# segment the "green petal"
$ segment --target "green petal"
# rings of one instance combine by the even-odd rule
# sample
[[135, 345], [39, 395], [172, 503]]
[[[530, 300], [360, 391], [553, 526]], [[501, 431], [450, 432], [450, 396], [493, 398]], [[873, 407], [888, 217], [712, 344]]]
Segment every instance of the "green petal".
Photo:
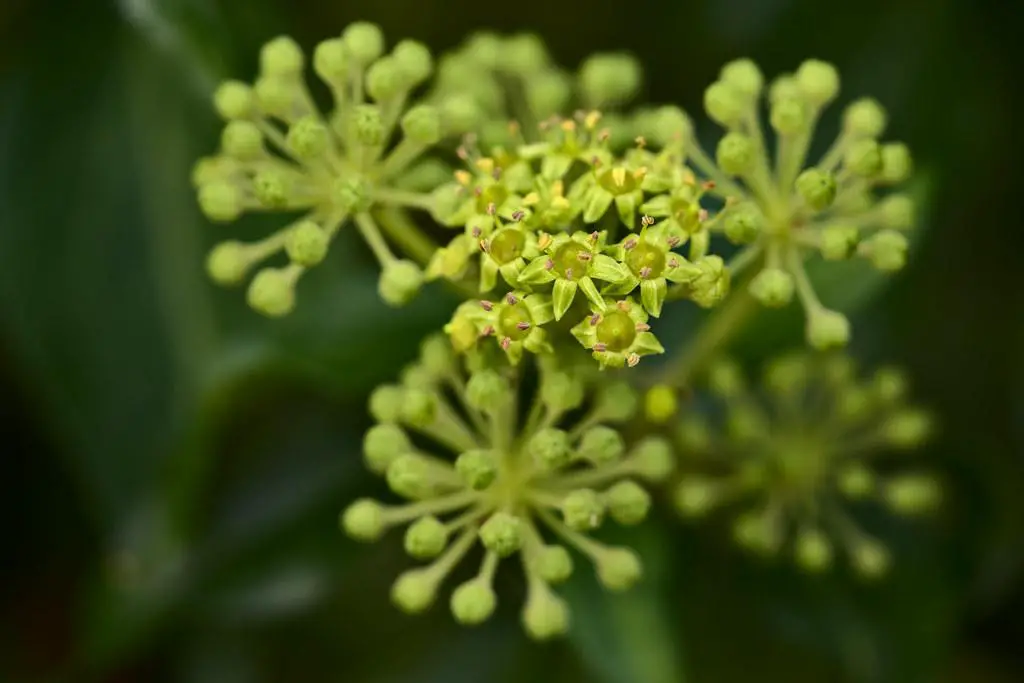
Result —
[[547, 334], [541, 327], [534, 327], [522, 343], [525, 348], [530, 351], [537, 354], [549, 353], [553, 352], [553, 347], [547, 339]]
[[497, 282], [498, 266], [492, 259], [485, 255], [481, 260], [480, 278], [479, 291], [482, 293], [491, 291], [495, 287]]
[[652, 332], [642, 332], [638, 334], [633, 346], [633, 350], [640, 355], [662, 354], [666, 351], [660, 342]]
[[620, 263], [610, 256], [602, 254], [598, 254], [592, 260], [589, 271], [590, 275], [594, 278], [613, 284], [623, 284], [631, 278], [631, 274], [624, 264]]
[[574, 299], [577, 289], [577, 282], [561, 278], [556, 280], [554, 286], [552, 294], [554, 320], [560, 320], [571, 305]]
[[659, 317], [667, 294], [667, 284], [665, 278], [654, 278], [656, 279], [646, 280], [641, 283], [641, 299], [644, 307], [653, 317]]
[[632, 192], [630, 193], [616, 196], [614, 200], [615, 202], [618, 214], [622, 223], [632, 230], [635, 224], [637, 209], [642, 197], [642, 192]]
[[541, 175], [548, 180], [556, 180], [564, 177], [571, 167], [574, 161], [573, 157], [562, 154], [549, 154], [543, 158], [541, 169]]
[[536, 285], [548, 283], [555, 279], [553, 272], [547, 268], [548, 256], [542, 255], [533, 260], [525, 266], [518, 276], [519, 281], [526, 284]]
[[654, 217], [666, 217], [672, 215], [671, 197], [668, 195], [659, 195], [642, 204], [641, 209], [644, 213]]
[[588, 276], [582, 278], [579, 282], [580, 288], [592, 305], [595, 310], [604, 310], [606, 306], [604, 299], [598, 291], [596, 286], [591, 278]]
[[533, 294], [523, 299], [528, 309], [535, 326], [542, 325], [551, 321], [554, 317], [553, 306], [551, 297], [544, 295]]
[[612, 194], [598, 186], [594, 186], [590, 190], [584, 197], [584, 203], [585, 207], [583, 217], [584, 223], [595, 223], [606, 213], [614, 198]]
[[499, 270], [505, 281], [512, 287], [516, 287], [521, 273], [525, 266], [525, 260], [521, 257], [501, 266]]

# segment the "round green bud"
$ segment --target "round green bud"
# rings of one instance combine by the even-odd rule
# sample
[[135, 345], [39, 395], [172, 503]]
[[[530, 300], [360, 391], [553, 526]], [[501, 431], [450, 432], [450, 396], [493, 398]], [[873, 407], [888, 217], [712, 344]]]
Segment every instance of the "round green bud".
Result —
[[908, 515], [914, 515], [930, 512], [937, 506], [941, 498], [941, 489], [935, 478], [925, 475], [905, 475], [891, 480], [884, 485], [883, 492], [884, 499], [889, 508], [896, 512]]
[[799, 565], [808, 571], [817, 573], [828, 569], [832, 562], [833, 556], [832, 544], [824, 533], [816, 529], [802, 531], [797, 537], [795, 543], [795, 556]]
[[789, 304], [793, 297], [795, 286], [793, 277], [787, 272], [778, 268], [765, 268], [754, 277], [749, 286], [749, 293], [763, 305], [770, 308], [780, 308]]
[[414, 262], [407, 260], [395, 260], [387, 263], [382, 270], [378, 285], [378, 291], [381, 298], [388, 304], [395, 307], [407, 304], [418, 292], [423, 285], [424, 275], [421, 269]]
[[915, 210], [913, 200], [906, 194], [895, 194], [887, 197], [879, 203], [878, 208], [881, 222], [884, 227], [896, 230], [905, 230], [913, 227], [915, 220]]
[[735, 244], [749, 244], [758, 238], [764, 226], [764, 218], [756, 206], [750, 203], [743, 203], [730, 208], [725, 212], [724, 221], [724, 231], [728, 240]]
[[909, 244], [907, 238], [901, 233], [891, 230], [884, 230], [877, 233], [866, 242], [867, 253], [874, 267], [881, 271], [890, 272], [897, 271], [903, 268], [906, 263]]
[[871, 539], [862, 538], [858, 541], [851, 550], [851, 560], [855, 571], [863, 577], [869, 579], [879, 578], [887, 572], [891, 563], [890, 555], [886, 548], [878, 542]]
[[923, 444], [930, 435], [932, 428], [932, 421], [928, 413], [920, 409], [908, 408], [891, 415], [883, 425], [882, 432], [884, 437], [889, 444], [897, 448], [916, 448]]
[[400, 609], [409, 614], [418, 614], [428, 609], [435, 599], [437, 590], [437, 580], [433, 572], [428, 569], [417, 569], [407, 571], [399, 576], [393, 585], [391, 591], [391, 601]]
[[395, 57], [383, 57], [375, 62], [367, 69], [365, 83], [367, 93], [377, 102], [383, 102], [390, 100], [406, 93], [411, 85], [407, 74]]
[[418, 499], [428, 496], [431, 492], [432, 479], [429, 464], [420, 457], [411, 453], [406, 453], [394, 458], [388, 466], [385, 475], [388, 486], [394, 493], [408, 499]]
[[863, 98], [855, 101], [846, 108], [843, 115], [843, 128], [846, 133], [858, 138], [877, 138], [883, 133], [887, 123], [887, 116], [885, 110], [876, 100], [869, 98]]
[[690, 476], [680, 482], [675, 489], [673, 498], [676, 508], [685, 516], [693, 518], [700, 517], [711, 511], [716, 505], [715, 484], [706, 478], [695, 476]]
[[523, 626], [529, 636], [536, 640], [547, 640], [565, 633], [569, 627], [569, 610], [566, 602], [546, 589], [532, 591], [523, 610], [522, 617]]
[[498, 410], [504, 405], [510, 389], [509, 385], [496, 370], [489, 369], [483, 369], [472, 374], [467, 382], [466, 391], [466, 402], [475, 409], [485, 413], [492, 413]]
[[488, 31], [477, 31], [470, 35], [463, 46], [462, 51], [468, 59], [481, 66], [491, 69], [497, 67], [503, 51], [505, 47], [503, 39], [495, 33]]
[[283, 208], [287, 206], [291, 192], [291, 183], [286, 173], [273, 169], [267, 169], [257, 173], [254, 177], [252, 183], [253, 193], [260, 204], [268, 208]]
[[689, 297], [702, 308], [710, 308], [719, 304], [728, 295], [731, 285], [730, 273], [722, 258], [717, 255], [709, 255], [699, 259], [694, 263], [702, 273], [692, 285], [693, 289]]
[[247, 246], [243, 243], [238, 241], [226, 241], [218, 244], [209, 252], [206, 261], [206, 270], [212, 280], [221, 285], [229, 286], [240, 283], [244, 278], [251, 263]]
[[623, 422], [629, 420], [636, 414], [639, 407], [639, 400], [635, 391], [628, 382], [621, 380], [603, 384], [599, 391], [594, 408], [595, 412], [601, 415], [605, 420], [613, 422]]
[[872, 408], [872, 398], [868, 389], [862, 386], [845, 387], [837, 397], [837, 403], [836, 412], [839, 417], [851, 423], [856, 423], [864, 419]]
[[578, 378], [566, 372], [553, 371], [545, 375], [541, 384], [539, 394], [540, 399], [549, 410], [560, 413], [575, 409], [582, 403], [584, 396], [584, 389], [583, 382]]
[[507, 557], [518, 551], [522, 544], [522, 521], [517, 517], [505, 512], [496, 512], [480, 527], [479, 532], [480, 539], [485, 548], [501, 557]]
[[369, 413], [376, 421], [384, 423], [393, 423], [398, 422], [401, 416], [401, 410], [404, 399], [405, 390], [401, 387], [396, 385], [383, 385], [373, 390], [369, 398]]
[[622, 104], [634, 96], [640, 86], [642, 78], [641, 67], [634, 56], [623, 53], [602, 53], [592, 55], [582, 63], [579, 73], [579, 85], [581, 94], [588, 107], [610, 107]]
[[776, 100], [772, 103], [770, 113], [770, 122], [774, 130], [783, 135], [794, 135], [804, 131], [809, 123], [809, 118], [806, 104], [801, 98], [784, 97]]
[[410, 84], [415, 85], [425, 81], [433, 71], [433, 60], [429, 49], [423, 43], [413, 40], [407, 39], [399, 42], [392, 51], [392, 56], [404, 71]]
[[572, 87], [570, 79], [561, 71], [552, 70], [541, 73], [527, 80], [525, 84], [525, 96], [529, 107], [535, 118], [542, 120], [565, 111], [572, 96]]
[[751, 106], [744, 94], [731, 83], [720, 80], [713, 83], [704, 91], [704, 107], [709, 117], [724, 127], [730, 128], [738, 125], [748, 112]]
[[693, 131], [692, 123], [688, 116], [679, 108], [674, 106], [662, 106], [655, 109], [643, 112], [637, 115], [635, 125], [639, 134], [658, 147], [664, 147], [676, 140], [686, 141], [692, 137]]
[[420, 361], [430, 374], [436, 377], [446, 376], [456, 371], [457, 367], [453, 348], [450, 341], [446, 335], [439, 333], [428, 336], [420, 345]]
[[199, 189], [206, 185], [228, 182], [241, 172], [241, 166], [237, 160], [221, 155], [214, 157], [205, 157], [198, 160], [192, 168], [191, 181], [195, 188]]
[[262, 134], [258, 127], [253, 122], [242, 120], [233, 120], [226, 125], [221, 136], [221, 146], [225, 154], [241, 161], [256, 159], [264, 155], [263, 139]]
[[808, 206], [817, 211], [821, 211], [829, 207], [835, 199], [837, 192], [837, 186], [835, 178], [831, 172], [810, 168], [800, 173], [795, 182], [795, 188]]
[[622, 437], [617, 430], [603, 425], [599, 425], [590, 428], [583, 433], [577, 448], [577, 453], [579, 457], [590, 462], [596, 466], [612, 462], [620, 458], [625, 450], [625, 444]]
[[873, 473], [863, 465], [856, 462], [843, 467], [838, 473], [836, 482], [838, 488], [842, 494], [851, 499], [858, 500], [868, 497], [875, 491], [876, 482]]
[[859, 234], [856, 227], [839, 225], [826, 227], [821, 233], [820, 252], [825, 260], [844, 260], [850, 258], [855, 252], [859, 242]]
[[447, 545], [448, 541], [448, 532], [446, 526], [442, 522], [432, 515], [428, 515], [418, 519], [408, 527], [404, 539], [404, 549], [411, 557], [422, 560], [434, 558], [441, 554]]
[[437, 397], [433, 392], [421, 389], [408, 388], [404, 391], [401, 409], [401, 418], [403, 422], [415, 427], [425, 427], [431, 424], [434, 420], [437, 408]]
[[716, 156], [718, 165], [725, 173], [736, 176], [743, 175], [751, 171], [756, 160], [756, 150], [752, 141], [747, 135], [736, 131], [732, 131], [723, 136], [717, 145]]
[[763, 74], [755, 62], [747, 58], [743, 58], [728, 62], [720, 71], [720, 80], [728, 84], [736, 91], [740, 93], [751, 102], [755, 101], [761, 92], [764, 84]]
[[548, 54], [542, 40], [536, 34], [526, 33], [520, 33], [507, 38], [500, 54], [502, 64], [506, 70], [521, 75], [531, 75], [544, 68], [549, 62]]
[[243, 208], [243, 200], [240, 190], [235, 185], [224, 182], [215, 182], [199, 187], [198, 202], [201, 210], [208, 219], [219, 222], [229, 222], [235, 220], [241, 215]]
[[890, 405], [905, 397], [907, 393], [908, 380], [905, 374], [896, 368], [881, 368], [876, 372], [872, 382], [874, 394], [883, 404]]
[[289, 129], [287, 136], [287, 144], [299, 159], [314, 159], [320, 157], [327, 149], [330, 143], [328, 129], [315, 116], [307, 116], [295, 122]]
[[344, 83], [349, 75], [349, 67], [348, 58], [343, 40], [339, 38], [334, 38], [323, 41], [316, 46], [313, 57], [313, 68], [317, 75], [327, 83], [336, 84]]
[[430, 105], [418, 105], [409, 109], [402, 118], [401, 123], [403, 133], [408, 138], [422, 145], [434, 145], [441, 139], [442, 127], [441, 116], [437, 108]]
[[889, 143], [881, 146], [882, 168], [882, 181], [893, 184], [903, 182], [911, 175], [913, 167], [911, 155], [908, 147], [902, 143]]
[[219, 115], [226, 120], [241, 119], [251, 116], [254, 110], [255, 98], [251, 87], [243, 82], [235, 80], [229, 80], [220, 84], [216, 90], [213, 97], [214, 106]]
[[565, 547], [558, 545], [549, 545], [541, 548], [532, 559], [531, 568], [541, 579], [548, 583], [555, 584], [563, 582], [569, 578], [573, 571], [573, 562], [571, 556]]
[[285, 119], [291, 111], [296, 98], [296, 91], [294, 83], [286, 79], [273, 77], [261, 77], [254, 85], [255, 98], [260, 109], [265, 112]]
[[799, 99], [803, 97], [802, 91], [796, 78], [793, 74], [782, 74], [773, 80], [770, 86], [768, 96], [769, 102], [773, 104], [779, 100], [788, 99]]
[[346, 534], [354, 539], [362, 541], [373, 541], [378, 539], [386, 529], [383, 506], [375, 500], [364, 498], [356, 501], [349, 505], [341, 515], [341, 525]]
[[671, 445], [666, 439], [658, 437], [648, 437], [639, 442], [631, 451], [630, 458], [634, 464], [634, 471], [641, 477], [652, 482], [662, 481], [670, 475], [676, 465]]
[[379, 58], [384, 53], [384, 38], [381, 30], [377, 25], [367, 22], [354, 22], [345, 29], [341, 37], [347, 52], [356, 63], [364, 66]]
[[709, 366], [708, 373], [708, 386], [711, 392], [725, 398], [737, 397], [745, 391], [745, 382], [742, 370], [735, 361], [724, 359], [718, 359]]
[[579, 531], [588, 531], [599, 528], [603, 522], [605, 511], [605, 505], [597, 492], [591, 489], [578, 489], [570, 492], [562, 499], [561, 510], [565, 523], [572, 529]]
[[873, 177], [881, 171], [883, 162], [880, 145], [872, 139], [860, 139], [850, 143], [844, 154], [844, 166], [854, 174], [865, 177]]
[[646, 420], [656, 424], [665, 424], [675, 416], [678, 409], [678, 403], [675, 390], [667, 384], [659, 384], [650, 388], [645, 395], [644, 409]]
[[612, 591], [625, 591], [632, 587], [642, 577], [642, 564], [638, 555], [633, 551], [627, 548], [610, 548], [596, 557], [596, 567], [599, 580], [603, 586]]
[[439, 103], [441, 120], [445, 131], [449, 134], [462, 134], [474, 130], [479, 127], [483, 120], [485, 115], [480, 106], [472, 96], [467, 94], [454, 94], [445, 98]]
[[456, 621], [463, 625], [477, 625], [487, 620], [494, 612], [497, 601], [496, 595], [491, 586], [479, 579], [472, 579], [457, 587], [452, 594], [450, 601], [450, 609]]
[[266, 43], [262, 48], [260, 54], [260, 69], [263, 74], [274, 77], [293, 77], [299, 75], [304, 66], [304, 55], [299, 45], [291, 38], [287, 36], [279, 36]]
[[534, 462], [549, 470], [555, 470], [566, 466], [570, 463], [571, 455], [569, 436], [565, 431], [554, 428], [547, 428], [538, 431], [530, 438], [527, 444], [527, 451]]
[[370, 470], [378, 474], [383, 474], [394, 460], [400, 456], [411, 452], [413, 447], [410, 441], [402, 429], [393, 423], [376, 424], [368, 430], [364, 436], [363, 443], [363, 449], [364, 461]]
[[289, 313], [293, 310], [295, 302], [295, 279], [293, 274], [286, 269], [264, 268], [255, 275], [247, 291], [247, 301], [250, 307], [268, 317], [281, 317]]
[[314, 266], [322, 262], [328, 250], [329, 238], [326, 232], [315, 222], [308, 220], [303, 220], [290, 229], [285, 248], [288, 255], [292, 262], [304, 266]]
[[462, 453], [456, 460], [455, 465], [456, 471], [468, 487], [474, 490], [483, 490], [489, 487], [495, 480], [498, 474], [498, 461], [493, 452], [484, 450], [473, 450]]
[[645, 519], [652, 505], [651, 495], [641, 486], [632, 480], [626, 480], [616, 483], [604, 493], [609, 513], [616, 522], [622, 525], [637, 525]]
[[832, 64], [817, 59], [810, 59], [803, 62], [798, 69], [795, 76], [800, 89], [807, 101], [817, 106], [823, 105], [835, 98], [839, 91], [840, 83], [838, 72]]
[[384, 143], [384, 126], [380, 108], [376, 105], [364, 104], [353, 108], [351, 115], [351, 130], [359, 144], [369, 147], [375, 147]]
[[403, 386], [410, 388], [429, 390], [435, 389], [437, 385], [437, 377], [420, 364], [412, 364], [403, 369], [400, 374], [400, 379]]
[[811, 311], [807, 319], [806, 336], [809, 343], [815, 349], [824, 350], [843, 347], [848, 343], [850, 336], [850, 325], [846, 316], [838, 312], [825, 309]]

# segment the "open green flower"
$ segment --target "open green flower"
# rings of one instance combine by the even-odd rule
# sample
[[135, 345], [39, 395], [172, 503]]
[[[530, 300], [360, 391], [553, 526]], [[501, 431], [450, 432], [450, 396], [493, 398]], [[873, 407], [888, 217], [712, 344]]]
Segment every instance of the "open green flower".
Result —
[[552, 297], [543, 294], [512, 291], [496, 302], [488, 301], [468, 302], [459, 308], [446, 328], [457, 350], [466, 351], [476, 346], [475, 339], [493, 336], [512, 364], [519, 364], [525, 350], [536, 354], [551, 353], [553, 349], [542, 326], [553, 320]]
[[619, 296], [631, 293], [638, 285], [641, 290], [641, 302], [648, 313], [659, 318], [668, 290], [668, 282], [680, 284], [695, 282], [702, 274], [702, 270], [672, 250], [679, 245], [681, 240], [672, 229], [662, 224], [653, 225], [651, 218], [645, 216], [642, 220], [643, 227], [638, 235], [629, 235], [620, 242], [614, 250], [617, 261], [627, 266], [628, 277], [621, 282], [606, 288], [605, 293]]
[[634, 367], [640, 362], [641, 356], [664, 353], [664, 348], [651, 331], [647, 323], [648, 314], [629, 297], [612, 305], [600, 308], [593, 315], [586, 318], [572, 329], [572, 333], [583, 346], [592, 351], [592, 355], [602, 367], [620, 368], [624, 366]]
[[872, 579], [885, 571], [890, 561], [886, 547], [863, 531], [843, 509], [845, 502], [873, 500], [896, 513], [910, 515], [928, 512], [937, 504], [941, 493], [936, 479], [929, 474], [892, 471], [877, 465], [881, 452], [913, 449], [923, 444], [930, 430], [930, 416], [907, 402], [905, 378], [895, 370], [883, 369], [867, 380], [858, 380], [849, 357], [800, 354], [781, 357], [766, 368], [763, 393], [749, 389], [738, 366], [719, 361], [708, 375], [708, 388], [726, 404], [722, 437], [696, 412], [683, 417], [677, 433], [685, 472], [676, 489], [676, 504], [686, 516], [699, 517], [718, 509], [741, 510], [732, 525], [737, 542], [760, 553], [777, 553], [791, 535], [792, 552], [800, 565], [810, 571], [822, 571], [832, 563], [836, 545], [844, 548], [857, 572]]
[[572, 303], [578, 290], [583, 292], [593, 307], [604, 307], [604, 300], [598, 291], [595, 279], [611, 284], [622, 283], [630, 275], [614, 258], [602, 253], [605, 247], [606, 233], [589, 233], [577, 232], [570, 235], [563, 233], [552, 238], [545, 234], [543, 238], [545, 255], [535, 258], [520, 274], [521, 282], [532, 285], [553, 283], [552, 296], [555, 320], [561, 319]]

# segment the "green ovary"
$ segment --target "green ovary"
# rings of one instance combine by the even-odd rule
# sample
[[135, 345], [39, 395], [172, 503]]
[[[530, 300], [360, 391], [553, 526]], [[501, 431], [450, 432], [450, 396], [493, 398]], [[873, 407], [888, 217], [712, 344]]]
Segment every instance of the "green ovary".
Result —
[[[528, 335], [533, 324], [532, 318], [526, 304], [520, 302], [515, 304], [506, 306], [501, 312], [498, 319], [498, 327], [499, 331], [502, 335], [516, 341], [524, 340]], [[524, 329], [519, 326], [525, 322]]]
[[[627, 265], [635, 275], [648, 278], [657, 278], [663, 273], [666, 263], [665, 253], [660, 249], [644, 243], [640, 243], [630, 250], [626, 258]], [[645, 268], [649, 269], [645, 276], [641, 275]]]
[[619, 352], [624, 351], [632, 345], [636, 337], [636, 329], [635, 322], [627, 313], [620, 311], [615, 311], [604, 316], [597, 326], [597, 340], [607, 346], [608, 350]]

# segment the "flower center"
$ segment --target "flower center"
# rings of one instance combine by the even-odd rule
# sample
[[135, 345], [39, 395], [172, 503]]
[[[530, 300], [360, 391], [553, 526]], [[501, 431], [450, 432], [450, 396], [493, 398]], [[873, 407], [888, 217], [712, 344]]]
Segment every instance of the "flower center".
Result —
[[487, 213], [489, 205], [493, 204], [497, 207], [500, 207], [508, 197], [509, 192], [502, 184], [494, 183], [483, 188], [479, 195], [477, 196], [476, 207], [478, 213]]
[[528, 335], [533, 323], [529, 310], [525, 303], [519, 301], [518, 303], [504, 306], [498, 317], [498, 328], [502, 335], [516, 341], [524, 340]]
[[609, 350], [619, 352], [624, 351], [632, 345], [636, 337], [636, 326], [632, 318], [625, 312], [616, 310], [605, 315], [597, 326], [597, 337], [599, 342], [604, 343]]
[[557, 250], [553, 258], [555, 272], [561, 277], [572, 280], [576, 280], [586, 274], [586, 268], [590, 253], [585, 247], [575, 242], [568, 242]]
[[666, 265], [666, 257], [664, 251], [651, 245], [641, 242], [628, 252], [626, 259], [628, 265], [634, 274], [645, 279], [657, 278], [661, 276]]
[[509, 263], [520, 257], [525, 247], [525, 236], [522, 231], [514, 228], [503, 228], [497, 232], [490, 242], [489, 247], [489, 253], [494, 260], [501, 265]]
[[613, 195], [623, 195], [635, 191], [639, 185], [638, 179], [631, 173], [622, 167], [618, 167], [609, 169], [600, 174], [598, 182], [603, 189]]

